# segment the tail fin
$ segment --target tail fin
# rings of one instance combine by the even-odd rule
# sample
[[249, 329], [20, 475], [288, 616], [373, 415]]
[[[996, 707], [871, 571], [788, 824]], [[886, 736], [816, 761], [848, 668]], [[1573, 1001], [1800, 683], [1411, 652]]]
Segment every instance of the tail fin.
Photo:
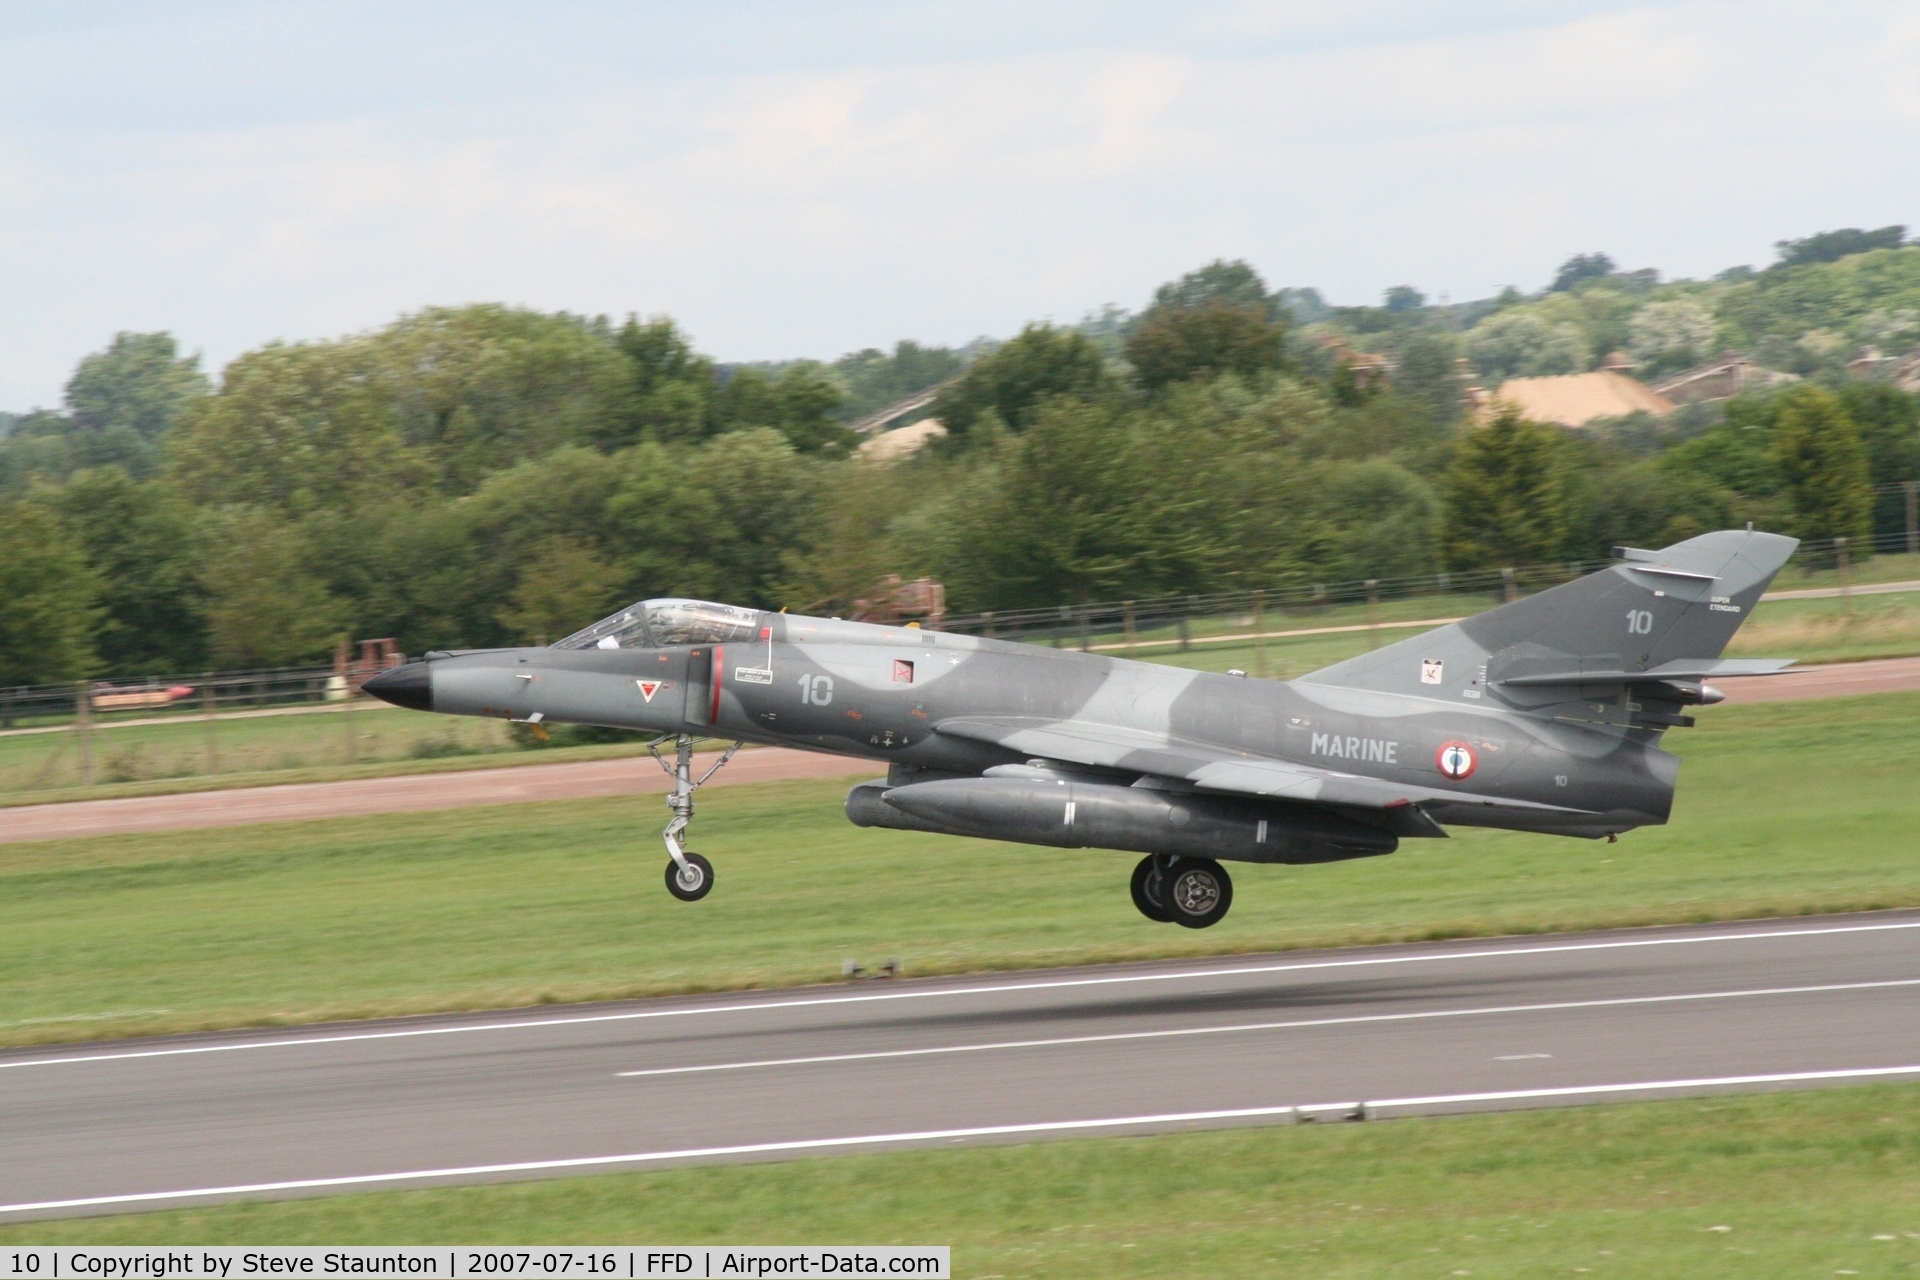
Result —
[[1566, 584], [1302, 677], [1308, 683], [1444, 697], [1475, 697], [1489, 682], [1517, 686], [1619, 682], [1645, 676], [1655, 679], [1698, 678], [1711, 674], [1719, 655], [1798, 544], [1796, 539], [1748, 530], [1712, 532], [1657, 551], [1615, 549], [1624, 562]]

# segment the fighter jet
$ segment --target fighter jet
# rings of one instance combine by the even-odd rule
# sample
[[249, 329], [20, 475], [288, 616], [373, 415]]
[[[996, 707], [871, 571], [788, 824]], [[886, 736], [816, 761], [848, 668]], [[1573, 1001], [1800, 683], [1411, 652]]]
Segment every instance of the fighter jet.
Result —
[[[641, 601], [549, 647], [433, 653], [368, 680], [365, 690], [401, 707], [546, 725], [572, 722], [653, 732], [652, 754], [672, 776], [666, 888], [682, 901], [706, 897], [715, 882], [711, 862], [685, 846], [696, 791], [746, 743], [778, 745], [885, 762], [887, 776], [852, 788], [845, 812], [857, 826], [1144, 853], [1131, 876], [1132, 901], [1147, 919], [1204, 929], [1228, 913], [1234, 888], [1223, 862], [1307, 864], [1392, 854], [1401, 839], [1439, 839], [1455, 824], [1597, 839], [1668, 820], [1679, 761], [1659, 746], [1666, 730], [1693, 724], [1683, 708], [1722, 700], [1708, 678], [1778, 672], [1792, 660], [1721, 658], [1725, 646], [1798, 543], [1749, 529], [1706, 534], [1656, 551], [1616, 547], [1610, 567], [1285, 683], [1212, 674], [1038, 645], [672, 598]], [[695, 740], [731, 740], [732, 745], [696, 778]]]

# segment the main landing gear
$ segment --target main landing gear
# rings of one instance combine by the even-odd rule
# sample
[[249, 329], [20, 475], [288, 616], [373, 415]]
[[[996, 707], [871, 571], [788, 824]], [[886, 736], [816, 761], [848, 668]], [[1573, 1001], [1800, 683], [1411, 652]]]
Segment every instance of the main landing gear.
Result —
[[661, 755], [658, 747], [667, 740], [663, 737], [648, 745], [649, 753], [675, 781], [667, 797], [667, 805], [674, 815], [662, 834], [671, 859], [665, 868], [665, 881], [669, 894], [682, 901], [697, 901], [710, 893], [714, 880], [713, 865], [703, 856], [686, 850], [681, 841], [693, 817], [695, 791], [726, 765], [744, 743], [735, 742], [695, 781], [692, 770], [693, 737], [682, 734], [675, 738], [675, 756], [671, 763]]
[[1135, 867], [1131, 880], [1132, 901], [1145, 917], [1156, 922], [1173, 922], [1189, 928], [1207, 928], [1224, 917], [1232, 904], [1232, 881], [1223, 867], [1215, 860], [1150, 854]]

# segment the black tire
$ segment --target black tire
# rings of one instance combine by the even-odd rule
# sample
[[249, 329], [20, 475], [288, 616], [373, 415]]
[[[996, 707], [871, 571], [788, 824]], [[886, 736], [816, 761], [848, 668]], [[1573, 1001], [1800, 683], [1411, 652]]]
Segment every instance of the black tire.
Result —
[[1220, 864], [1210, 859], [1179, 859], [1165, 872], [1161, 897], [1172, 921], [1185, 927], [1197, 929], [1210, 927], [1226, 915], [1231, 905], [1233, 892], [1231, 879]]
[[1172, 918], [1163, 902], [1161, 890], [1163, 878], [1161, 860], [1152, 854], [1141, 860], [1133, 870], [1130, 888], [1134, 904], [1141, 914], [1150, 920], [1161, 923], [1171, 922]]
[[684, 872], [678, 862], [670, 859], [666, 867], [665, 876], [666, 886], [670, 894], [681, 901], [698, 901], [710, 892], [714, 882], [714, 873], [711, 863], [700, 855], [689, 851], [684, 854], [688, 865]]

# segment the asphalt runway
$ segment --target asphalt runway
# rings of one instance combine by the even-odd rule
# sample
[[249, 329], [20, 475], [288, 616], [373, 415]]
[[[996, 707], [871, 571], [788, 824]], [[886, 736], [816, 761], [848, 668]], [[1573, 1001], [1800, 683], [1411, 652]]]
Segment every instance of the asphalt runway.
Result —
[[255, 1197], [922, 1146], [1550, 1104], [1920, 1077], [1920, 911], [1348, 950], [923, 981], [866, 981], [830, 987], [36, 1049], [0, 1053], [0, 1221]]

